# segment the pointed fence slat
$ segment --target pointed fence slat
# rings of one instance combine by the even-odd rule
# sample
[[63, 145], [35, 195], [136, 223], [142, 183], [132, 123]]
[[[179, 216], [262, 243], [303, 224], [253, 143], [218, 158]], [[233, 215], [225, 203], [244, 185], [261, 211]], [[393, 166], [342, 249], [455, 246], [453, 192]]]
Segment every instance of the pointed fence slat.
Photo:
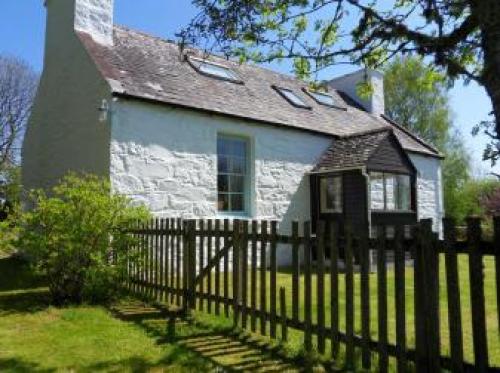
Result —
[[489, 363], [488, 350], [487, 346], [485, 301], [484, 288], [484, 282], [483, 259], [480, 250], [479, 243], [481, 239], [481, 220], [478, 218], [467, 218], [467, 236], [469, 244], [469, 266], [470, 290], [472, 317], [472, 326], [474, 354], [476, 368], [478, 372], [483, 372], [487, 371]]
[[[207, 228], [207, 263], [210, 263], [212, 257], [213, 231], [213, 221], [208, 219]], [[212, 313], [212, 274], [211, 270], [207, 277], [207, 309], [208, 313]], [[202, 268], [200, 268], [201, 273]]]
[[266, 281], [267, 262], [266, 257], [267, 239], [268, 231], [267, 226], [268, 226], [266, 221], [261, 221], [261, 235], [260, 260], [260, 282], [259, 286], [260, 296], [260, 334], [266, 335], [266, 320], [267, 308], [266, 287], [267, 279]]
[[[215, 296], [216, 300], [215, 303], [215, 314], [220, 316], [220, 279], [221, 281], [220, 274], [220, 265], [221, 267], [220, 261], [218, 261], [215, 270]], [[215, 220], [215, 250], [216, 256], [220, 251], [221, 247], [220, 226], [220, 220]]]
[[378, 372], [386, 372], [388, 369], [388, 356], [387, 349], [388, 335], [387, 312], [387, 278], [386, 255], [386, 226], [380, 226], [378, 231], [377, 262], [377, 288], [378, 300], [377, 304], [378, 308], [378, 338], [379, 360]]
[[444, 219], [443, 222], [445, 245], [445, 262], [447, 289], [449, 336], [450, 344], [450, 351], [452, 363], [452, 372], [463, 372], [463, 343], [462, 324], [459, 280], [458, 269], [457, 254], [454, 250], [454, 245], [456, 241], [456, 231], [454, 221], [449, 219]]
[[361, 237], [359, 246], [360, 272], [361, 318], [362, 349], [362, 365], [363, 369], [368, 370], [371, 368], [371, 354], [369, 342], [370, 342], [370, 278], [369, 274], [370, 268], [370, 253], [367, 240], [367, 237]]
[[[224, 313], [226, 317], [229, 317], [229, 255], [225, 255], [223, 261], [224, 266], [223, 281], [223, 287], [224, 307]], [[229, 220], [225, 218], [224, 223], [224, 232], [229, 232]], [[226, 235], [224, 239], [224, 243], [225, 245], [228, 241], [228, 237]]]
[[272, 220], [271, 225], [270, 248], [270, 266], [269, 270], [270, 274], [270, 336], [272, 339], [276, 339], [277, 316], [277, 292], [276, 283], [277, 261], [276, 255], [277, 245], [276, 239], [277, 233], [277, 222]]
[[354, 368], [355, 363], [354, 334], [354, 320], [355, 316], [354, 299], [354, 275], [353, 240], [351, 227], [347, 226], [345, 230], [345, 276], [346, 318], [346, 364], [348, 368]]
[[250, 293], [251, 315], [251, 331], [256, 333], [257, 325], [257, 263], [257, 242], [258, 226], [258, 222], [254, 220], [252, 223], [252, 232], [251, 255], [251, 288]]
[[493, 220], [494, 228], [494, 246], [496, 251], [495, 264], [495, 280], [497, 292], [497, 317], [498, 335], [500, 339], [500, 216], [495, 216]]
[[280, 287], [280, 305], [281, 327], [281, 338], [283, 342], [287, 342], [288, 340], [288, 323], [287, 319], [286, 298], [286, 292], [284, 287]]
[[247, 310], [248, 302], [247, 296], [248, 284], [248, 231], [249, 225], [247, 220], [242, 222], [242, 229], [240, 242], [241, 250], [241, 266], [242, 264], [241, 273], [242, 277], [241, 280], [241, 284], [242, 292], [241, 296], [242, 308], [242, 328], [247, 328], [247, 324], [248, 314]]
[[299, 249], [300, 245], [299, 238], [299, 224], [296, 220], [292, 224], [292, 317], [295, 323], [299, 321], [299, 279], [300, 274], [299, 259]]
[[331, 326], [331, 352], [334, 359], [338, 357], [340, 343], [339, 342], [339, 304], [338, 300], [339, 294], [339, 282], [338, 278], [339, 274], [338, 269], [339, 252], [338, 239], [338, 226], [336, 223], [330, 222], [329, 227], [330, 261], [331, 261], [330, 270], [330, 289], [331, 293], [330, 300], [330, 308], [331, 316], [330, 314]]
[[395, 250], [394, 254], [395, 264], [394, 270], [395, 276], [395, 291], [396, 323], [396, 347], [397, 369], [398, 372], [406, 372], [408, 369], [406, 355], [406, 313], [405, 290], [406, 283], [405, 270], [405, 253], [403, 245], [403, 226], [397, 225], [395, 233]]
[[304, 224], [304, 235], [305, 239], [304, 250], [304, 320], [305, 324], [304, 329], [304, 345], [306, 352], [310, 352], [312, 349], [312, 285], [311, 262], [311, 251], [310, 232], [311, 226], [309, 221]]
[[325, 352], [325, 291], [324, 285], [325, 259], [325, 221], [320, 221], [317, 225], [317, 238], [318, 236], [317, 244], [317, 299], [317, 314], [318, 336], [318, 349], [319, 353], [324, 354]]
[[[203, 235], [200, 235], [199, 240], [199, 248], [198, 252], [199, 258], [199, 265], [200, 271], [201, 273], [201, 268], [205, 268], [204, 267], [205, 262], [204, 257], [205, 252], [204, 247], [204, 239]], [[205, 279], [202, 277], [199, 282], [199, 291], [200, 295], [199, 300], [199, 310], [202, 311], [204, 310], [204, 285]], [[205, 228], [205, 224], [204, 220], [200, 220], [199, 223], [200, 231], [203, 232]]]

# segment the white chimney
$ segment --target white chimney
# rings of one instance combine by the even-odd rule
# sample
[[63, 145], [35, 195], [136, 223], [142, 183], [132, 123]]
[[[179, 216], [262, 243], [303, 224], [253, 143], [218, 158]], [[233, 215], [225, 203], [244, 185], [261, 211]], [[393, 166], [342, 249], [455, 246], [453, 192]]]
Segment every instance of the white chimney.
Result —
[[[71, 26], [75, 31], [79, 31], [87, 33], [97, 42], [104, 45], [113, 45], [113, 20], [114, 0], [46, 0], [45, 3], [50, 18], [53, 13], [61, 25], [71, 21]], [[61, 19], [63, 17], [66, 19]]]
[[[383, 79], [383, 74], [377, 71], [368, 69], [363, 69], [358, 71], [336, 78], [328, 82], [328, 85], [333, 88], [343, 92], [363, 107], [367, 111], [375, 115], [385, 114], [384, 86]], [[360, 98], [357, 92], [358, 83], [362, 83], [367, 82], [372, 88], [373, 92], [371, 96], [367, 98]]]

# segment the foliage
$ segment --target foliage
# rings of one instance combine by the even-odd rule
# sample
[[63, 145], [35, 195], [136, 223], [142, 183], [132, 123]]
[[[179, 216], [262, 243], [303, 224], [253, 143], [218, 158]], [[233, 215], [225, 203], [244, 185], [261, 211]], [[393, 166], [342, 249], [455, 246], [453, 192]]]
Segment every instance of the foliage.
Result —
[[0, 169], [17, 163], [18, 159], [20, 145], [26, 124], [30, 114], [38, 84], [39, 77], [32, 68], [23, 61], [19, 59], [0, 55]]
[[474, 215], [486, 218], [491, 217], [493, 211], [489, 210], [489, 197], [497, 194], [500, 187], [500, 182], [493, 179], [475, 180], [471, 179], [464, 184], [462, 188], [456, 188], [455, 203], [452, 216], [460, 223], [464, 223], [466, 217], [470, 215]]
[[131, 239], [121, 228], [148, 217], [148, 213], [144, 207], [133, 206], [128, 198], [111, 192], [109, 183], [95, 176], [87, 175], [80, 177], [71, 173], [52, 189], [49, 196], [44, 191], [34, 191], [32, 195], [33, 209], [22, 216], [22, 227], [19, 244], [47, 276], [53, 301], [57, 304], [65, 303], [98, 302], [109, 300], [118, 292], [121, 280], [127, 265], [127, 247]]
[[386, 114], [438, 148], [444, 150], [452, 124], [448, 94], [449, 86], [445, 75], [436, 71], [434, 67], [426, 65], [421, 57], [408, 57], [406, 58], [396, 58], [384, 69], [384, 81]]
[[[493, 104], [494, 121], [490, 122], [494, 140], [499, 141], [500, 133], [500, 67], [498, 63], [500, 44], [497, 31], [500, 27], [500, 2], [496, 0], [427, 0], [394, 0], [390, 1], [374, 0], [226, 0], [222, 1], [204, 0], [192, 0], [201, 11], [179, 34], [181, 45], [199, 44], [229, 56], [238, 56], [241, 61], [252, 60], [259, 62], [288, 59], [293, 62], [295, 73], [300, 77], [316, 78], [316, 73], [333, 65], [345, 63], [360, 64], [372, 68], [378, 68], [394, 56], [404, 54], [416, 54], [427, 58], [451, 79], [463, 78], [467, 81], [474, 80], [485, 88]], [[500, 152], [490, 151], [485, 153], [485, 157], [500, 157]]]
[[396, 58], [385, 69], [384, 81], [386, 112], [390, 117], [427, 141], [433, 144], [444, 154], [445, 158], [442, 163], [442, 170], [445, 212], [448, 217], [463, 219], [465, 210], [470, 210], [470, 206], [463, 206], [464, 202], [462, 188], [470, 179], [470, 158], [464, 144], [462, 135], [453, 128], [451, 111], [449, 107], [448, 88], [448, 80], [445, 75], [437, 71], [433, 67], [426, 65], [422, 58], [416, 57]]

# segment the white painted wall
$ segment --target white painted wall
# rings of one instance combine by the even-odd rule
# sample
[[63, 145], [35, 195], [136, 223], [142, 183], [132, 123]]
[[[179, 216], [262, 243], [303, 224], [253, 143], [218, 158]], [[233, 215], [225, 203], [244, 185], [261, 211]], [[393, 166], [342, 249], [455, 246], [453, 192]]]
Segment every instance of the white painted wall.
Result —
[[[192, 218], [214, 218], [218, 216], [216, 208], [217, 194], [217, 133], [224, 133], [247, 137], [251, 144], [252, 173], [251, 206], [248, 218], [278, 220], [280, 233], [290, 233], [292, 220], [304, 221], [310, 219], [309, 182], [307, 174], [330, 144], [331, 138], [294, 130], [289, 130], [268, 125], [260, 125], [234, 119], [212, 116], [194, 111], [130, 101], [119, 100], [112, 107], [111, 153], [110, 174], [114, 190], [128, 195], [150, 207], [157, 216]], [[290, 259], [290, 255], [281, 255], [279, 250], [278, 257]]]
[[[22, 152], [22, 182], [25, 189], [42, 188], [48, 189], [55, 184], [70, 171], [92, 173], [106, 178], [109, 174], [109, 157], [110, 125], [109, 121], [99, 122], [99, 109], [103, 99], [110, 100], [110, 89], [83, 46], [74, 29], [75, 0], [48, 0], [47, 5], [47, 21], [44, 66], [37, 95], [25, 135]], [[83, 1], [77, 0], [78, 4], [82, 5]]]
[[437, 158], [421, 155], [414, 153], [409, 153], [410, 157], [418, 172], [417, 181], [417, 206], [419, 219], [433, 219], [433, 229], [442, 236], [442, 219], [444, 216], [443, 190], [441, 168], [441, 160]]

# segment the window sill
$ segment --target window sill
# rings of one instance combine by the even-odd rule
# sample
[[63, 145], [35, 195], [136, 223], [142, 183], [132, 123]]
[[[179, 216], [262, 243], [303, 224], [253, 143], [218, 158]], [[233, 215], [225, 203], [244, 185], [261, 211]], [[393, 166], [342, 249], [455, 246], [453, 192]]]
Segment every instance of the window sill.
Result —
[[252, 216], [249, 214], [245, 212], [246, 213], [226, 213], [218, 212], [216, 216], [216, 219], [227, 219], [238, 220], [236, 219], [245, 220], [252, 220]]
[[412, 210], [371, 210], [372, 213], [381, 214], [415, 214], [416, 212]]

